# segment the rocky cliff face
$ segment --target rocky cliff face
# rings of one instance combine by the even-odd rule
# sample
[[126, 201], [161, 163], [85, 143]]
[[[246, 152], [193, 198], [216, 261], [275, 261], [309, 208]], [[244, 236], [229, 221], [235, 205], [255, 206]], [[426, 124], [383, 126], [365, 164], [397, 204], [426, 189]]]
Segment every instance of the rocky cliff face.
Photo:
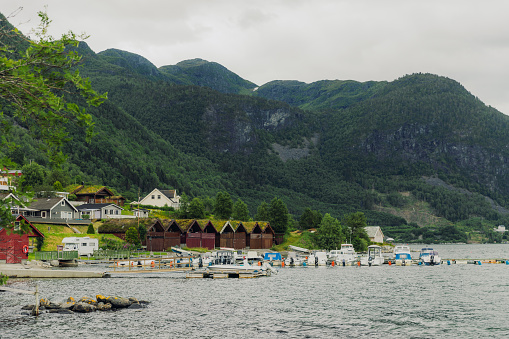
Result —
[[283, 129], [288, 128], [295, 124], [299, 117], [290, 108], [282, 108], [262, 109], [252, 106], [247, 106], [240, 110], [230, 111], [219, 105], [209, 105], [204, 112], [202, 119], [206, 128], [206, 139], [213, 149], [219, 152], [224, 153], [232, 152], [233, 153], [241, 152], [250, 154], [259, 141], [256, 131], [261, 130], [272, 132], [276, 132]]
[[448, 171], [454, 168], [460, 170], [486, 186], [492, 191], [502, 188], [507, 191], [509, 187], [506, 183], [509, 178], [509, 155], [502, 150], [492, 150], [477, 144], [473, 145], [445, 137], [437, 138], [432, 125], [406, 124], [396, 130], [388, 131], [375, 131], [368, 135], [357, 147], [359, 152], [376, 156], [377, 160], [382, 162], [392, 158], [404, 161], [429, 163], [434, 169]]

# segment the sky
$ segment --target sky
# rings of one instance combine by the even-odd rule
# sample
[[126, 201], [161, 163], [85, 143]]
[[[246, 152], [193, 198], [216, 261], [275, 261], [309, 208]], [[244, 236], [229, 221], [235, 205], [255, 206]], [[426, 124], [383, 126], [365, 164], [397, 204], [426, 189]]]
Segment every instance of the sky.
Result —
[[119, 49], [141, 55], [158, 67], [196, 58], [217, 62], [243, 78], [260, 86], [272, 80], [297, 80], [308, 83], [320, 80], [392, 81], [407, 74], [418, 73], [431, 73], [454, 79], [485, 103], [509, 115], [509, 0], [256, 0], [89, 0], [83, 1], [59, 0], [2, 0], [1, 10], [17, 28], [27, 35], [40, 23], [36, 12], [45, 10], [52, 21], [49, 31], [55, 38], [70, 30], [76, 33], [85, 33], [90, 36], [86, 41], [93, 51], [98, 52], [111, 48]]

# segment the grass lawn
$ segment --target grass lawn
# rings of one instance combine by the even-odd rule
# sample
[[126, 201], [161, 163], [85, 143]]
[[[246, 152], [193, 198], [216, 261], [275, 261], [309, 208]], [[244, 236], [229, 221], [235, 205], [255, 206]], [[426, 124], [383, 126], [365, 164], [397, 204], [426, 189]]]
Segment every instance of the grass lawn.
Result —
[[285, 236], [285, 240], [282, 244], [272, 247], [273, 250], [278, 251], [283, 251], [287, 250], [289, 245], [310, 249], [314, 249], [312, 238], [312, 233], [308, 231], [294, 231], [290, 232], [288, 236]]

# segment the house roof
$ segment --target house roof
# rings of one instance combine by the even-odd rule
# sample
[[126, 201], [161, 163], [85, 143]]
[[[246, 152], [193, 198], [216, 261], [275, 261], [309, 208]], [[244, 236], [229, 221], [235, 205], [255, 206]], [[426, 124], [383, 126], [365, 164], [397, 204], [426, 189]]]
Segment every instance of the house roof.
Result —
[[96, 210], [101, 209], [105, 207], [113, 205], [114, 206], [122, 210], [123, 210], [123, 208], [113, 203], [99, 203], [95, 204], [89, 203], [91, 204], [85, 204], [77, 206], [77, 209], [81, 211], [82, 210]]
[[176, 190], [158, 190], [163, 194], [168, 198], [171, 199], [174, 199], [176, 196]]
[[31, 208], [39, 210], [49, 210], [62, 201], [64, 198], [60, 197], [56, 197], [54, 198], [40, 198], [36, 200], [33, 201], [30, 205]]
[[377, 234], [379, 231], [381, 234], [381, 230], [380, 226], [367, 226], [365, 227], [364, 228], [369, 238], [374, 238]]

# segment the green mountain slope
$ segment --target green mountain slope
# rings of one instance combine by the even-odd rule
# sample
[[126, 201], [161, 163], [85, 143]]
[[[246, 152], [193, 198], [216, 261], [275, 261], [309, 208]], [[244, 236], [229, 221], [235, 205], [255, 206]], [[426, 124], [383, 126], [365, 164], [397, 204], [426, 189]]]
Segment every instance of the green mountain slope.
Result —
[[[423, 224], [409, 226], [400, 210], [425, 203], [427, 213], [434, 213], [440, 220], [439, 228], [455, 223], [466, 229], [479, 227], [467, 221], [479, 218], [492, 224], [505, 223], [509, 206], [509, 150], [509, 117], [483, 104], [454, 80], [430, 74], [412, 74], [390, 82], [322, 81], [310, 84], [285, 81], [270, 82], [253, 91], [256, 85], [239, 77], [218, 64], [196, 59], [158, 68], [141, 56], [113, 49], [96, 54], [83, 43], [78, 50], [84, 57], [80, 72], [91, 79], [93, 86], [100, 92], [108, 91], [108, 103], [88, 111], [94, 116], [97, 135], [90, 144], [86, 144], [81, 130], [71, 126], [73, 140], [64, 147], [68, 158], [67, 172], [71, 181], [79, 178], [111, 186], [132, 199], [153, 189], [173, 187], [192, 196], [214, 196], [217, 191], [225, 190], [245, 201], [253, 215], [260, 201], [282, 197], [295, 218], [307, 207], [340, 217], [345, 213], [360, 210], [365, 212], [371, 224], [404, 228], [403, 233], [414, 232]], [[20, 123], [12, 138], [21, 146], [15, 153], [3, 150], [0, 155], [15, 156], [19, 164], [35, 159], [44, 165], [48, 162], [36, 151], [37, 141], [28, 139]], [[403, 230], [394, 228], [395, 235]]]

